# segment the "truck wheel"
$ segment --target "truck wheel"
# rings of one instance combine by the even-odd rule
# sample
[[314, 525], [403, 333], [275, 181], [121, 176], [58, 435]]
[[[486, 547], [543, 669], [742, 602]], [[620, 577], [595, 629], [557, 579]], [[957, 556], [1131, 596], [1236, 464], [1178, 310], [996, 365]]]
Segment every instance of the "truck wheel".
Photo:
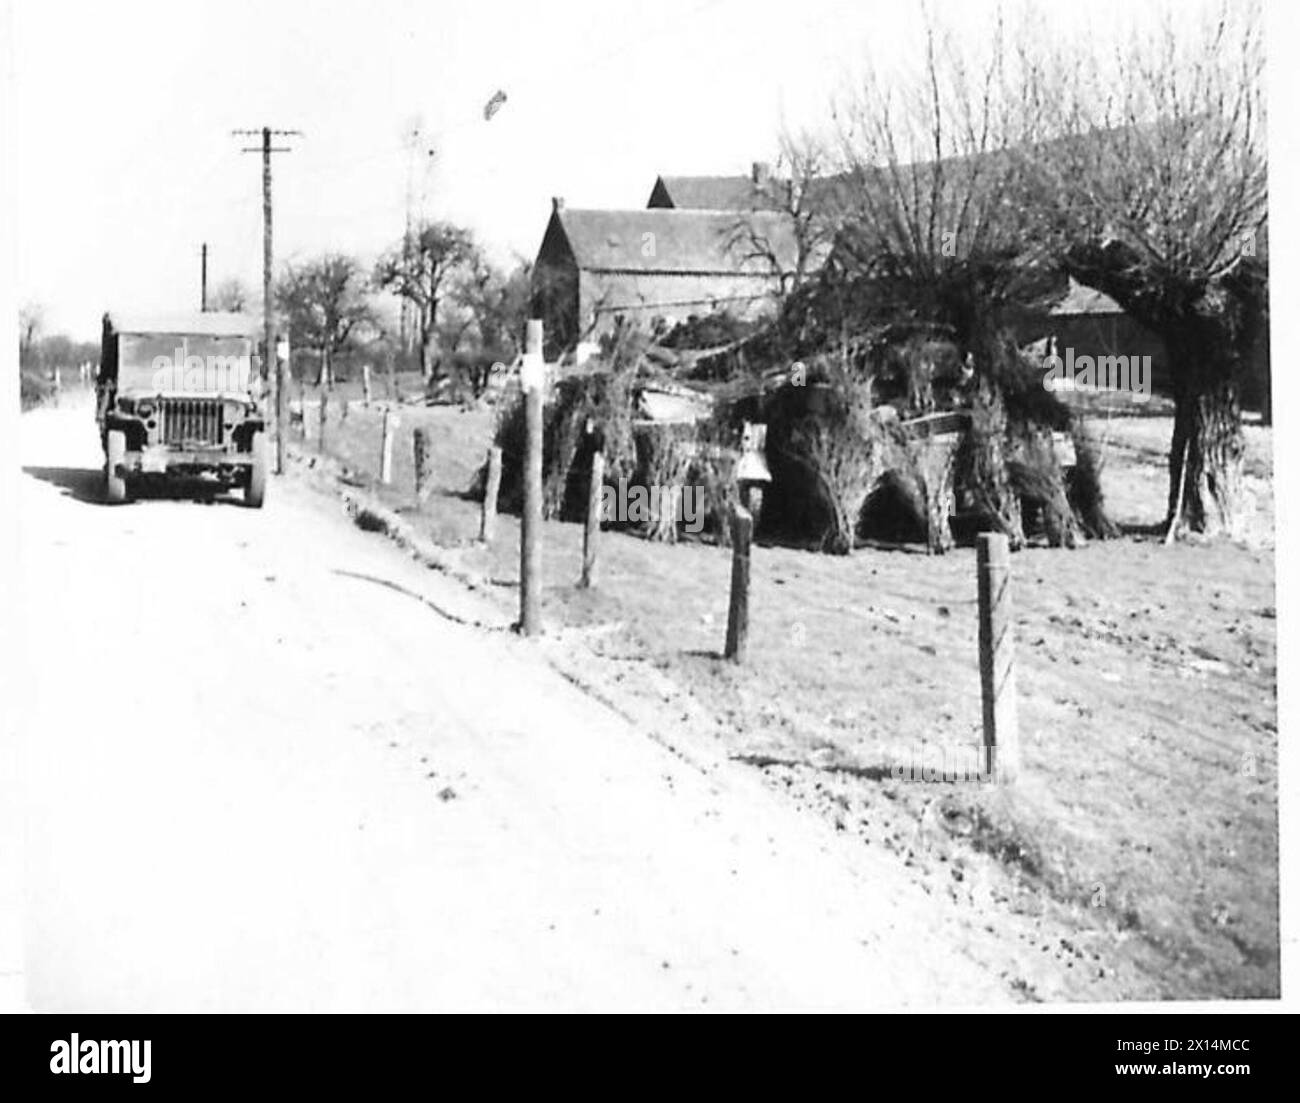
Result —
[[267, 478], [268, 452], [265, 432], [258, 431], [252, 435], [250, 450], [252, 457], [248, 480], [244, 492], [244, 500], [247, 505], [254, 508], [261, 508], [265, 498]]
[[118, 471], [125, 458], [126, 448], [126, 440], [124, 432], [120, 430], [109, 430], [106, 437], [105, 494], [107, 501], [115, 504], [125, 502], [127, 498], [126, 480]]

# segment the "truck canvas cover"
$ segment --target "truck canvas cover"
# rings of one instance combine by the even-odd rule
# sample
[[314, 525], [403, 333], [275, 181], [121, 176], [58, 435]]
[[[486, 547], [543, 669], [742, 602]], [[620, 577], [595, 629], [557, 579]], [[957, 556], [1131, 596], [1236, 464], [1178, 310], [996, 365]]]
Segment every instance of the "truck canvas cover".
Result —
[[173, 315], [138, 315], [110, 312], [104, 316], [103, 366], [108, 377], [116, 379], [119, 394], [198, 394], [215, 395], [248, 392], [252, 377], [252, 358], [255, 348], [256, 319], [244, 314], [214, 312]]

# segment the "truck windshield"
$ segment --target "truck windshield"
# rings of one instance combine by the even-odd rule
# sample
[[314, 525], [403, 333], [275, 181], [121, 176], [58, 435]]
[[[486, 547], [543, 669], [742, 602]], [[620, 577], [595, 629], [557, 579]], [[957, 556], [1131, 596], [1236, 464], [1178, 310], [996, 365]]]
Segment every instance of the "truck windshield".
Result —
[[122, 335], [119, 340], [119, 370], [124, 369], [143, 370], [152, 368], [156, 358], [162, 357], [171, 362], [178, 349], [182, 363], [184, 358], [184, 338], [173, 335]]
[[119, 339], [118, 385], [120, 390], [156, 393], [199, 392], [205, 393], [243, 391], [248, 389], [250, 379], [252, 339], [239, 336], [124, 334]]

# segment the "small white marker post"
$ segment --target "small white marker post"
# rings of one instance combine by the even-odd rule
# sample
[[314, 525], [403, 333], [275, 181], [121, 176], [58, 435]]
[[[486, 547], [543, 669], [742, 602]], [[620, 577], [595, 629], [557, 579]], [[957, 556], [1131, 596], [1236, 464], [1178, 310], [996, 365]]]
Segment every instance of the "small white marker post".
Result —
[[485, 543], [491, 543], [494, 536], [502, 468], [502, 449], [494, 445], [488, 449], [487, 471], [484, 496], [481, 509], [480, 530], [479, 540]]
[[277, 339], [275, 348], [276, 364], [274, 375], [275, 403], [274, 417], [275, 425], [275, 474], [283, 474], [286, 454], [286, 423], [289, 417], [288, 404], [288, 387], [291, 381], [290, 358], [290, 343], [287, 336], [282, 335]]
[[393, 440], [399, 421], [398, 415], [388, 407], [383, 413], [382, 434], [380, 482], [386, 485], [391, 482], [392, 466]]

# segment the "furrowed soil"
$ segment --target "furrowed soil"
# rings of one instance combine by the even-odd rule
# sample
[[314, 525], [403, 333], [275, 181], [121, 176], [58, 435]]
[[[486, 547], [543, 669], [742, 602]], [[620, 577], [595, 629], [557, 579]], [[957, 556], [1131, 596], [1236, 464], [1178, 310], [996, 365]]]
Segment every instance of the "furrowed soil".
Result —
[[[1090, 422], [1103, 443], [1107, 505], [1126, 535], [1069, 551], [1030, 546], [1012, 559], [1022, 770], [1014, 788], [951, 777], [981, 739], [975, 561], [969, 546], [935, 558], [918, 548], [863, 547], [843, 558], [761, 543], [753, 549], [749, 660], [741, 667], [722, 659], [730, 569], [730, 551], [705, 543], [660, 544], [612, 531], [602, 534], [595, 588], [580, 590], [581, 526], [551, 521], [544, 528], [546, 649], [554, 664], [689, 757], [737, 759], [793, 804], [833, 825], [841, 845], [887, 852], [943, 909], [954, 914], [1013, 993], [1026, 1000], [1265, 998], [1279, 995], [1276, 657], [1270, 428], [1246, 425], [1248, 528], [1241, 542], [1162, 541], [1171, 419], [1167, 405], [1155, 400], [1142, 408], [1095, 405]], [[327, 425], [327, 464], [316, 441], [297, 445], [300, 467], [354, 485], [397, 512], [504, 615], [517, 608], [518, 524], [502, 515], [492, 547], [478, 543], [479, 505], [466, 494], [492, 436], [492, 411], [402, 406], [391, 486], [377, 486], [380, 413], [353, 401], [347, 417]], [[418, 425], [430, 430], [435, 490], [422, 508], [414, 508], [411, 434]]]

